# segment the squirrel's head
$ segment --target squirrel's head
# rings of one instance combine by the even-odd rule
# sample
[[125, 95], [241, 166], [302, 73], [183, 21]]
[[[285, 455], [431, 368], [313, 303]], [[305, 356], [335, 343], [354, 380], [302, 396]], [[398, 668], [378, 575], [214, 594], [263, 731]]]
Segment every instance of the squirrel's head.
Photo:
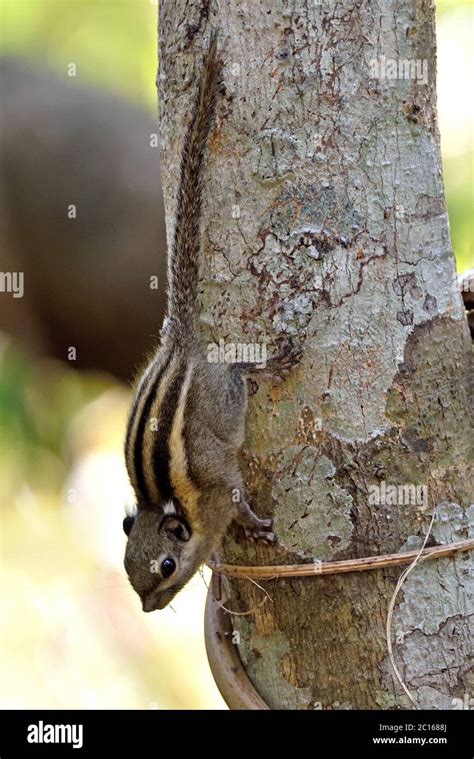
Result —
[[175, 512], [172, 504], [167, 504], [163, 510], [142, 509], [134, 516], [124, 517], [123, 528], [128, 537], [124, 562], [125, 568], [132, 586], [141, 599], [143, 611], [148, 612], [165, 608], [199, 568], [201, 564], [207, 558], [199, 536], [192, 532], [186, 520]]

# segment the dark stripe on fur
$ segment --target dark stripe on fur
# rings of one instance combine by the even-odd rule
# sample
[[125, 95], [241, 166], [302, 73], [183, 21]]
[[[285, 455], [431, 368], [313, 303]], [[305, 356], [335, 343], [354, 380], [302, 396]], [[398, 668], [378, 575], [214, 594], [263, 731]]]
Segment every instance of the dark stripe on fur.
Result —
[[167, 364], [162, 364], [149, 387], [149, 391], [144, 404], [137, 428], [134, 450], [133, 462], [134, 461], [135, 476], [139, 493], [146, 502], [148, 499], [143, 462], [143, 443], [144, 435], [149, 413], [161, 379]]
[[152, 370], [153, 364], [150, 364], [145, 371], [145, 372], [141, 381], [142, 385], [139, 384], [135, 396], [131, 411], [130, 411], [128, 419], [126, 437], [124, 449], [125, 451], [125, 458], [128, 466], [129, 460], [131, 436], [138, 408], [144, 394], [150, 386], [150, 382], [153, 381], [153, 374]]
[[182, 387], [186, 373], [186, 363], [183, 361], [163, 399], [159, 412], [158, 423], [158, 429], [154, 434], [154, 439], [152, 453], [152, 465], [155, 485], [166, 500], [172, 499], [176, 501], [170, 481], [170, 460], [169, 441], [172, 427]]

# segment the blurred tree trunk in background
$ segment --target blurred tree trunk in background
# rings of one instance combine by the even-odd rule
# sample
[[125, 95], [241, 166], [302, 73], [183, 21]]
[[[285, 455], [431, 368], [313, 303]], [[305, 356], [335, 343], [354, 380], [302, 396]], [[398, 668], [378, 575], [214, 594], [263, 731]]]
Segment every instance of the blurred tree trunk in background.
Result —
[[[436, 117], [434, 8], [429, 0], [395, 0], [294, 3], [273, 0], [257, 3], [162, 0], [160, 17], [160, 95], [163, 180], [168, 234], [172, 234], [178, 163], [198, 66], [211, 26], [220, 28], [226, 63], [217, 129], [210, 146], [205, 199], [203, 294], [203, 326], [212, 341], [268, 342], [272, 353], [289, 336], [302, 344], [304, 355], [299, 368], [280, 386], [259, 379], [249, 407], [244, 458], [252, 503], [260, 514], [274, 514], [278, 547], [249, 545], [237, 529], [227, 540], [221, 559], [236, 564], [273, 564], [336, 560], [410, 550], [421, 545], [435, 505], [437, 515], [429, 545], [468, 538], [469, 505], [473, 503], [470, 380], [472, 370], [470, 340], [461, 297], [454, 284], [455, 271], [444, 198]], [[240, 634], [239, 654], [257, 691], [271, 708], [402, 708], [411, 705], [392, 676], [384, 630], [388, 604], [402, 567], [387, 570], [263, 583], [273, 599], [248, 616], [234, 616], [233, 625]], [[398, 599], [393, 623], [395, 656], [408, 687], [422, 707], [453, 708], [473, 690], [468, 628], [469, 553], [423, 563], [410, 575]], [[259, 604], [263, 593], [248, 581], [225, 580], [229, 608], [242, 611]], [[392, 486], [407, 486], [393, 501], [383, 495]]]
[[[156, 118], [140, 107], [103, 90], [82, 86], [70, 79], [61, 79], [46, 68], [4, 55], [0, 59], [1, 122], [0, 131], [0, 271], [23, 272], [25, 290], [23, 299], [0, 293], [0, 328], [18, 338], [37, 354], [48, 354], [67, 361], [69, 345], [77, 348], [76, 369], [103, 369], [128, 382], [159, 333], [165, 305], [166, 281], [165, 235]], [[68, 218], [68, 205], [76, 206], [77, 218]]]

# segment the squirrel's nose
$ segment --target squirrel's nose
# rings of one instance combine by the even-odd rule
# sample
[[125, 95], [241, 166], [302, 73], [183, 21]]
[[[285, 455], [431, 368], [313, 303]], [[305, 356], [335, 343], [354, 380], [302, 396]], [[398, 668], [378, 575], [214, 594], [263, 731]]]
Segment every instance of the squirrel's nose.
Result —
[[156, 605], [153, 596], [147, 596], [142, 602], [142, 610], [145, 612], [151, 612], [155, 610], [156, 609]]

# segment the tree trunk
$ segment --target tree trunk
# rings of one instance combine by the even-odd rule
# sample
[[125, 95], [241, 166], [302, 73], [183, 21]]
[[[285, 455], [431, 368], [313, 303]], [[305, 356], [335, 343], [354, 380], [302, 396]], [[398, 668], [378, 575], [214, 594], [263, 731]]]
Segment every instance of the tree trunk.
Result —
[[[290, 337], [304, 348], [300, 366], [281, 385], [258, 378], [249, 404], [244, 462], [252, 504], [260, 515], [274, 515], [277, 547], [249, 544], [237, 528], [227, 539], [220, 560], [241, 565], [329, 561], [406, 551], [420, 546], [436, 508], [430, 546], [468, 538], [469, 506], [473, 503], [470, 383], [472, 357], [469, 334], [455, 274], [443, 188], [436, 114], [434, 8], [429, 0], [350, 0], [304, 3], [270, 0], [259, 2], [165, 0], [160, 7], [160, 101], [164, 191], [169, 240], [172, 233], [179, 157], [197, 70], [210, 27], [220, 27], [226, 63], [217, 129], [209, 150], [205, 198], [202, 322], [210, 341], [265, 342], [271, 355]], [[240, 657], [259, 696], [270, 708], [395, 709], [411, 706], [391, 671], [385, 636], [386, 610], [402, 567], [374, 571], [296, 579], [275, 579], [261, 583], [273, 599], [260, 606], [262, 591], [248, 580], [224, 579], [227, 608], [254, 612], [231, 618]], [[473, 687], [472, 660], [469, 656], [468, 592], [470, 553], [424, 562], [411, 573], [399, 595], [393, 621], [394, 656], [406, 683], [421, 708], [453, 708], [463, 703]], [[393, 61], [409, 61], [408, 78], [391, 78]], [[229, 693], [229, 706], [243, 708]]]

